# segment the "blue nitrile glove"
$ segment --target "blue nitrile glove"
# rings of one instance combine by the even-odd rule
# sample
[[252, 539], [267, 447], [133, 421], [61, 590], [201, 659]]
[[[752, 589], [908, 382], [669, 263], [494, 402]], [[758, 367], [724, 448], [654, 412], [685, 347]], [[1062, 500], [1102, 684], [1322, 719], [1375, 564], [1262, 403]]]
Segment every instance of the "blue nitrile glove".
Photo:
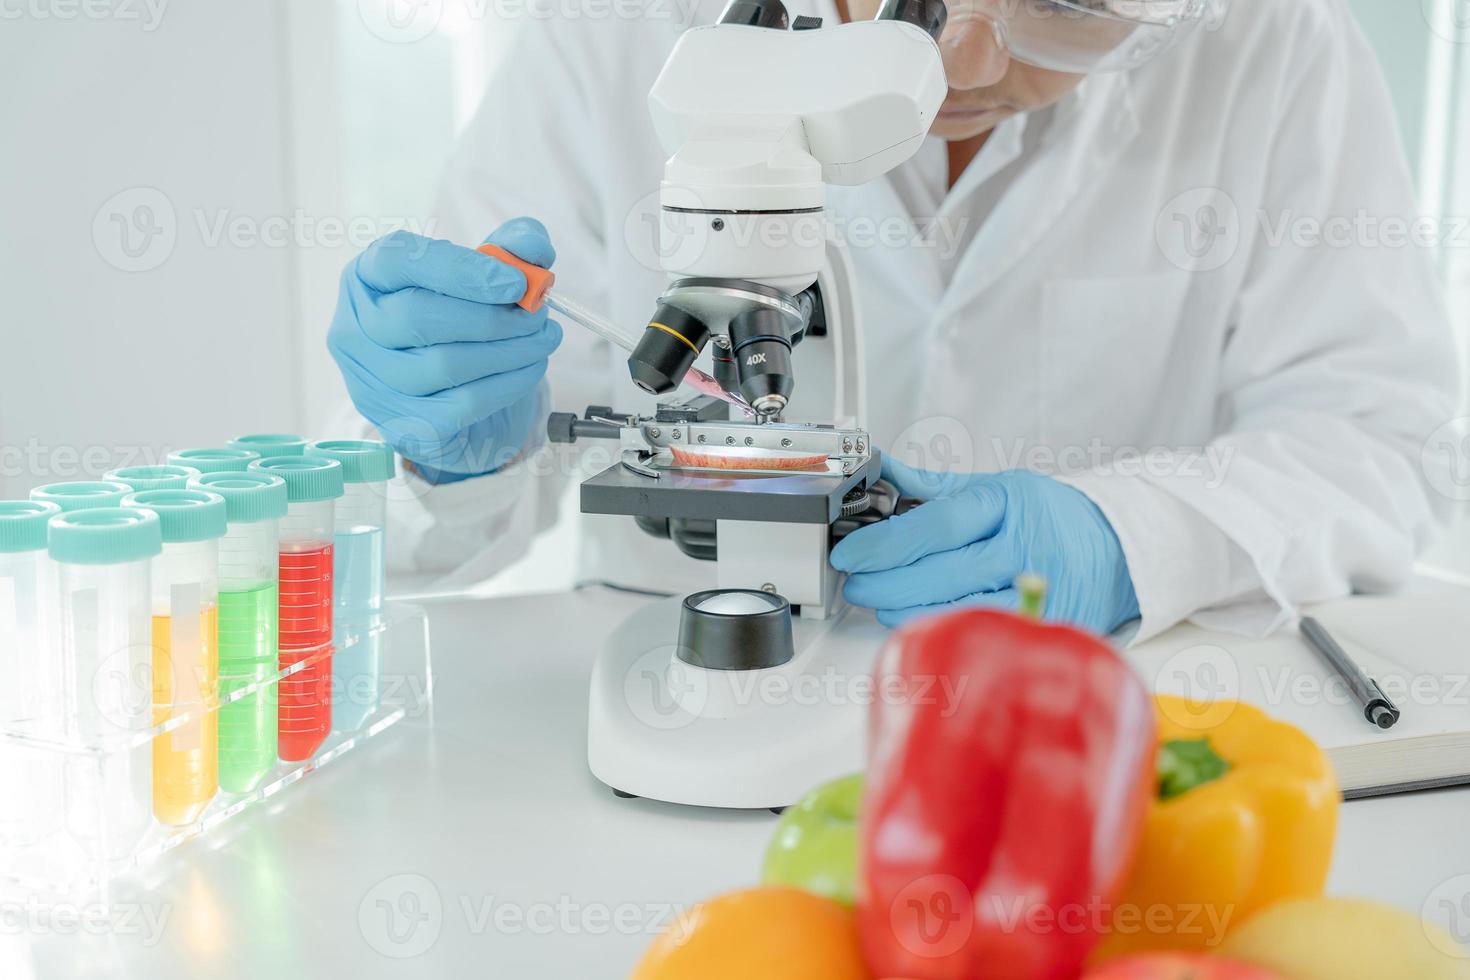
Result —
[[1026, 571], [1042, 576], [1048, 584], [1045, 618], [1106, 634], [1139, 615], [1139, 605], [1119, 539], [1100, 509], [1083, 493], [1049, 477], [1028, 471], [947, 476], [914, 469], [885, 455], [882, 473], [905, 496], [926, 498], [930, 501], [908, 512], [849, 534], [831, 553], [832, 567], [850, 574], [843, 593], [850, 603], [875, 609], [882, 624], [896, 626], [918, 616], [975, 606], [1016, 609], [1019, 598], [1013, 582]]
[[[537, 387], [562, 336], [561, 327], [542, 311], [532, 314], [514, 305], [528, 290], [524, 274], [499, 260], [465, 247], [400, 231], [376, 240], [344, 269], [338, 306], [328, 334], [328, 348], [340, 368], [353, 403], [395, 449], [432, 482], [447, 482], [496, 471], [516, 457], [525, 446], [538, 414]], [[486, 240], [529, 262], [550, 268], [556, 256], [543, 225], [533, 219], [519, 218], [503, 225]]]

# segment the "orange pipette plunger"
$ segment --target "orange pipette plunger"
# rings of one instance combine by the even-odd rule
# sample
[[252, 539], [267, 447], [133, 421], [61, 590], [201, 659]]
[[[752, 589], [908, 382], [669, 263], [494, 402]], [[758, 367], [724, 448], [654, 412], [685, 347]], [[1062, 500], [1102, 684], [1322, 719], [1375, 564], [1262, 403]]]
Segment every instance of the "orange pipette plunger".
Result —
[[529, 312], [536, 312], [542, 306], [548, 292], [555, 283], [555, 275], [551, 270], [540, 267], [519, 258], [501, 247], [491, 244], [480, 245], [477, 250], [519, 270], [524, 274], [528, 284], [527, 292], [516, 304]]

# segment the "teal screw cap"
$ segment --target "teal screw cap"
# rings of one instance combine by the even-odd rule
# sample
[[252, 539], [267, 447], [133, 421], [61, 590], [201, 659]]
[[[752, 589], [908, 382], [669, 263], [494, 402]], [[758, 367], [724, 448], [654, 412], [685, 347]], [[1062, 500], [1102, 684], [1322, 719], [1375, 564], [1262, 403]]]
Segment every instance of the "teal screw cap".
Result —
[[123, 507], [149, 509], [159, 516], [163, 543], [168, 544], [206, 541], [222, 537], [227, 532], [227, 513], [225, 501], [219, 494], [199, 490], [162, 489], [134, 493], [124, 499]]
[[395, 456], [393, 450], [384, 442], [366, 440], [322, 440], [311, 443], [306, 450], [306, 456], [334, 459], [342, 464], [344, 483], [351, 484], [382, 482], [393, 478], [395, 469]]
[[54, 503], [39, 501], [0, 501], [0, 553], [11, 554], [43, 550], [47, 549], [48, 523], [51, 518], [61, 513], [61, 508]]
[[288, 493], [285, 480], [257, 470], [243, 473], [222, 472], [202, 475], [190, 481], [190, 489], [211, 492], [223, 498], [226, 506], [227, 518], [230, 523], [253, 523], [284, 518], [288, 511]]
[[301, 456], [309, 443], [305, 437], [292, 434], [272, 434], [249, 434], [236, 437], [225, 443], [229, 448], [249, 450], [258, 453], [262, 458], [284, 456]]
[[169, 464], [193, 468], [201, 473], [226, 472], [243, 472], [248, 468], [250, 463], [260, 458], [260, 454], [246, 449], [221, 448], [184, 449], [171, 453], [167, 457]]
[[55, 503], [64, 513], [92, 508], [117, 507], [123, 498], [132, 492], [132, 488], [123, 483], [106, 481], [72, 481], [50, 484], [33, 489], [29, 495], [31, 500]]
[[85, 565], [112, 565], [148, 559], [160, 554], [162, 549], [162, 534], [158, 516], [152, 510], [113, 507], [88, 509], [62, 513], [51, 518], [49, 525], [49, 555], [58, 562]]
[[290, 503], [312, 502], [336, 499], [344, 494], [343, 466], [335, 460], [318, 457], [296, 457], [286, 456], [260, 459], [250, 464], [250, 471], [267, 473], [279, 477], [285, 481]]
[[199, 470], [185, 466], [158, 465], [131, 467], [113, 470], [104, 475], [105, 480], [122, 483], [131, 487], [134, 492], [168, 489], [185, 489], [190, 479], [199, 475]]

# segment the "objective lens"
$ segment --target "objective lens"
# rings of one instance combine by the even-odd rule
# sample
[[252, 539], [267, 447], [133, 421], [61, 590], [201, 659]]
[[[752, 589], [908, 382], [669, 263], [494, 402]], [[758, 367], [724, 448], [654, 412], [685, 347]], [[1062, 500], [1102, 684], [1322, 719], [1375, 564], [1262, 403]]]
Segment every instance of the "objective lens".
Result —
[[652, 394], [665, 394], [677, 388], [709, 338], [710, 332], [703, 322], [689, 313], [666, 304], [660, 304], [628, 361], [631, 377], [638, 387]]
[[729, 339], [719, 335], [715, 340], [715, 345], [712, 351], [713, 376], [725, 391], [739, 391], [739, 376], [734, 354]]
[[763, 415], [776, 415], [785, 409], [794, 385], [791, 357], [792, 346], [782, 315], [774, 310], [763, 308], [742, 313], [730, 322], [729, 333], [740, 383], [740, 392], [757, 412]]

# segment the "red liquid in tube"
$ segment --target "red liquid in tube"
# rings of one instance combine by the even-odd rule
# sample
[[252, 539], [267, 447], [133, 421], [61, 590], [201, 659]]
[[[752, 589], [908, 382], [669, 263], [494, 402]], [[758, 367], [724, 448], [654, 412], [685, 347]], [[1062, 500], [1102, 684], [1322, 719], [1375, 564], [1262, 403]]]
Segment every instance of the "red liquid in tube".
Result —
[[283, 671], [302, 661], [309, 661], [304, 667], [279, 682], [278, 755], [285, 761], [305, 761], [322, 745], [331, 729], [331, 695], [333, 611], [333, 546], [329, 544], [298, 550], [282, 550], [279, 559], [279, 647], [279, 668]]

